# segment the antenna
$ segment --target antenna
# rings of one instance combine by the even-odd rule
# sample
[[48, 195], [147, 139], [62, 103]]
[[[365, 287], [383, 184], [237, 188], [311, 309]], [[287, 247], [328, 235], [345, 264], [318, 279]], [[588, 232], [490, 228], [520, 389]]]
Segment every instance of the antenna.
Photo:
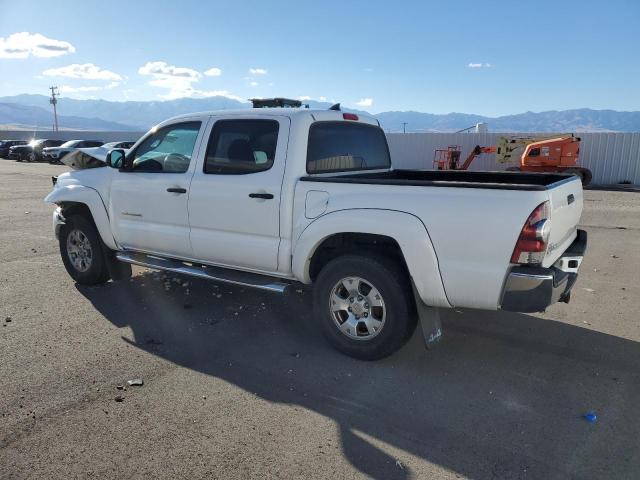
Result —
[[407, 122], [402, 122], [403, 129], [403, 133], [406, 133], [406, 125], [409, 123]]
[[57, 132], [59, 130], [57, 114], [57, 108], [56, 106], [58, 101], [56, 97], [59, 96], [58, 86], [52, 86], [48, 88], [51, 90], [51, 97], [48, 102], [53, 105], [54, 117], [54, 127], [53, 131]]
[[333, 105], [328, 109], [334, 111], [339, 111], [341, 110], [340, 103], [337, 103]]

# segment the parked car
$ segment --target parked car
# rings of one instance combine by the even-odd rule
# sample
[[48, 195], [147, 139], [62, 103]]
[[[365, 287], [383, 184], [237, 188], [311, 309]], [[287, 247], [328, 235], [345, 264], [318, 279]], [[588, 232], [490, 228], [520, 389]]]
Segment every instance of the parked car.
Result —
[[24, 140], [0, 140], [0, 158], [9, 158], [9, 151], [10, 147], [18, 145], [24, 145], [28, 142]]
[[44, 139], [36, 139], [25, 145], [19, 145], [11, 147], [9, 153], [9, 158], [19, 161], [25, 160], [31, 162], [39, 161], [42, 160], [42, 149], [49, 147], [53, 147], [61, 145], [63, 142], [62, 140]]
[[109, 142], [102, 145], [102, 148], [104, 148], [109, 150], [118, 148], [127, 150], [131, 148], [135, 143], [134, 141], [121, 141], [119, 142]]
[[56, 204], [53, 223], [65, 269], [80, 284], [91, 285], [131, 276], [131, 264], [282, 293], [295, 283], [313, 286], [313, 306], [309, 308], [328, 341], [341, 352], [362, 359], [379, 359], [401, 348], [420, 318], [426, 343], [436, 343], [442, 334], [438, 312], [442, 307], [539, 312], [556, 302], [568, 302], [586, 247], [586, 232], [577, 229], [583, 206], [583, 192], [579, 177], [563, 174], [455, 171], [394, 171], [384, 133], [375, 118], [360, 114], [292, 108], [210, 112], [181, 116], [165, 121], [145, 135], [128, 153], [113, 149], [106, 158], [107, 168], [76, 170], [59, 175], [45, 201]]
[[44, 148], [42, 150], [42, 157], [50, 163], [61, 163], [60, 160], [67, 154], [80, 148], [88, 148], [102, 146], [104, 142], [92, 140], [69, 140], [59, 146], [55, 146]]

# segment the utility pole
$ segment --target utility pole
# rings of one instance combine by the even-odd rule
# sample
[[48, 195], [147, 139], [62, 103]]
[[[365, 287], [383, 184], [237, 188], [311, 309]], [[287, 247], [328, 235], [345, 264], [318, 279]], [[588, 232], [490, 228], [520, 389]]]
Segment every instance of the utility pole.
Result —
[[402, 122], [403, 129], [403, 133], [406, 133], [406, 125], [409, 123], [407, 122]]
[[52, 104], [53, 105], [54, 117], [54, 130], [52, 130], [56, 132], [59, 130], [58, 123], [57, 112], [57, 108], [56, 106], [58, 101], [56, 97], [60, 95], [59, 94], [58, 87], [54, 86], [48, 87], [51, 91], [51, 97], [49, 100], [51, 105]]

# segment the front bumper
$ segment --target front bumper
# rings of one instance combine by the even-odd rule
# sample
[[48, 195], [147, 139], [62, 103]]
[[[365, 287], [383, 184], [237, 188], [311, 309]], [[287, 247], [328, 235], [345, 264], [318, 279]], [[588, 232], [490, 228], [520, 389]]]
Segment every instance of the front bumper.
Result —
[[587, 247], [587, 233], [583, 230], [578, 230], [576, 238], [572, 244], [556, 262], [551, 268], [516, 266], [511, 268], [504, 286], [501, 304], [501, 309], [510, 311], [523, 312], [538, 312], [559, 301], [568, 302], [571, 290], [577, 280], [578, 270]]

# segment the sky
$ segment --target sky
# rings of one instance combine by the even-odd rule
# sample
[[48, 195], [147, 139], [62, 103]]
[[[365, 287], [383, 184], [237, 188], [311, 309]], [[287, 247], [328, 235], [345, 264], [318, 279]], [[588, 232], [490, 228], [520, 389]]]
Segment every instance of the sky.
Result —
[[57, 85], [64, 97], [114, 100], [164, 100], [186, 97], [226, 96], [239, 99], [280, 96], [334, 102], [375, 113], [393, 110], [410, 110], [433, 113], [463, 112], [490, 116], [578, 108], [640, 110], [640, 0], [578, 1], [404, 1], [314, 0], [217, 1], [113, 0], [51, 1], [0, 0], [0, 97], [25, 93], [48, 94], [49, 85]]

